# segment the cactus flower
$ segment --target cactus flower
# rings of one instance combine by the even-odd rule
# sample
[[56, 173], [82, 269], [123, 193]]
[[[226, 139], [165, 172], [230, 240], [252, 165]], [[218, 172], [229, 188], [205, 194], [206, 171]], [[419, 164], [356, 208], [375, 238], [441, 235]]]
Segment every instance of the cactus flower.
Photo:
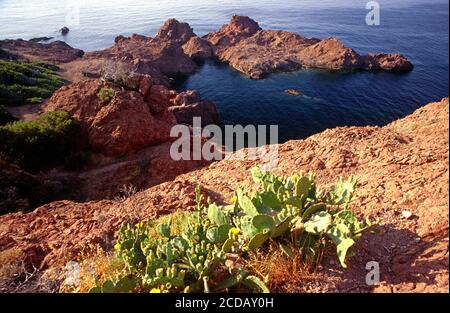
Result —
[[121, 244], [118, 243], [114, 245], [114, 249], [117, 250], [119, 250], [121, 248]]
[[152, 288], [150, 291], [150, 293], [161, 293], [161, 290], [158, 288]]
[[241, 231], [237, 228], [234, 228], [234, 227], [230, 229], [230, 233], [234, 235], [238, 235], [240, 232]]

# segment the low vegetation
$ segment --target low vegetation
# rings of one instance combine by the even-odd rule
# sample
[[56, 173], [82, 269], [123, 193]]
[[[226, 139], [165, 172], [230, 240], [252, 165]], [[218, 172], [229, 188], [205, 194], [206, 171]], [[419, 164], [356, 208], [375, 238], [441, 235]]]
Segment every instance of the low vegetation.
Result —
[[115, 91], [113, 89], [109, 88], [101, 88], [98, 93], [97, 95], [100, 100], [106, 103], [110, 102], [114, 96], [115, 95]]
[[43, 114], [38, 119], [31, 121], [19, 121], [7, 124], [0, 127], [0, 157], [6, 161], [16, 164], [28, 170], [34, 170], [41, 169], [61, 163], [73, 151], [76, 137], [79, 130], [79, 125], [77, 121], [71, 118], [68, 113], [60, 111], [55, 111]]
[[33, 104], [40, 103], [43, 99], [48, 98], [52, 95], [54, 91], [60, 88], [64, 84], [64, 80], [55, 73], [59, 69], [57, 66], [43, 62], [26, 63], [14, 61], [0, 60], [0, 103], [7, 106], [10, 105]]
[[326, 190], [317, 188], [314, 175], [296, 175], [289, 177], [281, 177], [265, 173], [257, 167], [252, 170], [253, 180], [261, 186], [250, 195], [241, 188], [237, 189], [231, 205], [219, 206], [209, 201], [206, 205], [198, 187], [196, 191], [197, 209], [193, 212], [177, 212], [154, 221], [132, 225], [124, 225], [119, 232], [119, 238], [115, 245], [115, 259], [120, 259], [123, 264], [123, 269], [110, 275], [98, 275], [90, 292], [216, 292], [239, 291], [268, 292], [274, 270], [254, 263], [263, 259], [260, 255], [274, 254], [274, 248], [285, 259], [293, 260], [290, 264], [297, 268], [320, 262], [323, 251], [333, 246], [339, 262], [343, 269], [347, 267], [346, 260], [350, 249], [363, 234], [373, 230], [377, 223], [366, 219], [362, 222], [350, 208], [357, 183], [351, 177], [347, 180], [340, 179], [335, 186]]

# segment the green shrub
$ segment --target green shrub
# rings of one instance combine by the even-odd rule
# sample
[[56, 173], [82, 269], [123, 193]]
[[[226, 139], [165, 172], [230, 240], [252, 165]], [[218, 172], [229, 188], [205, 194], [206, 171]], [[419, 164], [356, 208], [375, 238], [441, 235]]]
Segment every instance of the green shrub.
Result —
[[106, 103], [110, 102], [113, 97], [114, 97], [115, 93], [115, 92], [113, 89], [109, 88], [101, 88], [98, 93], [97, 95], [101, 101], [105, 102]]
[[78, 122], [72, 119], [67, 112], [55, 111], [46, 113], [36, 120], [30, 121], [20, 121], [8, 124], [0, 127], [0, 153], [9, 161], [17, 164], [29, 170], [42, 169], [57, 164], [61, 164], [66, 156], [74, 149], [74, 142], [79, 130]]
[[59, 69], [57, 66], [43, 62], [23, 63], [12, 61], [0, 60], [0, 103], [7, 105], [18, 105], [26, 103], [36, 103], [38, 98], [48, 98], [59, 88], [64, 84], [64, 80], [54, 73]]
[[245, 291], [268, 292], [264, 279], [254, 275], [242, 265], [249, 252], [263, 248], [269, 241], [276, 242], [287, 256], [292, 255], [291, 247], [296, 247], [305, 259], [317, 259], [323, 249], [334, 245], [338, 259], [343, 268], [347, 267], [345, 261], [349, 250], [363, 233], [370, 231], [378, 224], [368, 220], [360, 221], [349, 206], [357, 184], [351, 176], [347, 181], [340, 179], [337, 185], [326, 191], [316, 187], [314, 176], [295, 175], [290, 177], [278, 177], [254, 167], [252, 174], [255, 182], [263, 186], [250, 196], [242, 189], [236, 190], [233, 205], [219, 206], [213, 203], [204, 206], [199, 189], [196, 190], [197, 210], [193, 212], [175, 213], [156, 222], [140, 223], [134, 227], [126, 225], [120, 229], [119, 238], [115, 247], [117, 254], [126, 263], [126, 271], [120, 276], [103, 282], [93, 288], [91, 292], [125, 292], [146, 290], [152, 292], [196, 292]]

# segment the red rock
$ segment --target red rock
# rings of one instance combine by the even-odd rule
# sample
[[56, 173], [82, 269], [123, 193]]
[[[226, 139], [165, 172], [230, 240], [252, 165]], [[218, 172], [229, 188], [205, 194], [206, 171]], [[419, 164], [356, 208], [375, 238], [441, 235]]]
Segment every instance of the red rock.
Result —
[[[314, 38], [308, 38], [286, 31], [262, 30], [256, 22], [247, 17], [235, 16], [229, 24], [223, 26], [219, 31], [208, 34], [204, 37], [211, 44], [215, 57], [252, 78], [259, 79], [269, 73], [294, 71], [303, 67], [312, 68], [319, 68], [333, 70], [351, 70], [355, 69], [364, 70], [410, 71], [414, 66], [403, 56], [399, 54], [370, 54], [366, 56], [362, 56], [352, 49], [344, 46], [342, 42], [335, 38], [321, 40]], [[189, 48], [184, 51], [190, 52]], [[195, 51], [194, 47], [190, 49]]]
[[56, 41], [49, 43], [41, 43], [23, 40], [22, 39], [14, 40], [10, 40], [0, 40], [0, 48], [9, 51], [16, 53], [31, 59], [32, 60], [38, 60], [59, 63], [65, 63], [73, 61], [82, 57], [84, 54], [83, 50], [73, 48], [64, 42], [60, 41]]
[[139, 91], [144, 98], [145, 98], [148, 96], [153, 85], [153, 80], [150, 75], [145, 75], [140, 79]]
[[155, 37], [156, 40], [165, 40], [174, 41], [182, 45], [189, 41], [190, 38], [196, 36], [192, 29], [188, 23], [181, 23], [175, 19], [168, 19], [164, 24], [159, 30]]
[[148, 97], [148, 101], [149, 99], [150, 106], [153, 112], [158, 113], [168, 108], [171, 95], [171, 94], [168, 88], [162, 85], [153, 85], [151, 88], [150, 94]]
[[213, 54], [212, 48], [208, 41], [202, 38], [196, 36], [191, 38], [188, 42], [184, 44], [182, 48], [183, 48], [184, 53], [191, 57], [193, 59], [197, 59], [201, 60], [210, 58], [214, 55]]
[[119, 91], [109, 104], [101, 108], [96, 115], [89, 129], [89, 142], [93, 148], [107, 155], [122, 156], [143, 149], [143, 148], [170, 140], [170, 130], [173, 125], [174, 120], [170, 121], [153, 116], [150, 111], [148, 104], [144, 102], [141, 95], [135, 91], [127, 92]]
[[337, 70], [342, 69], [354, 69], [362, 67], [362, 63], [361, 56], [352, 49], [345, 47], [342, 42], [335, 38], [328, 38], [306, 48], [300, 51], [296, 57], [300, 64], [305, 67]]
[[220, 56], [223, 51], [224, 50], [236, 44], [240, 41], [253, 35], [261, 29], [257, 22], [248, 17], [235, 15], [232, 18], [229, 24], [224, 25], [217, 31], [208, 34], [203, 38], [209, 41], [213, 48], [214, 53]]
[[171, 101], [173, 106], [183, 106], [195, 103], [201, 101], [201, 97], [198, 91], [194, 90], [187, 90], [176, 95], [176, 97]]
[[367, 70], [387, 70], [392, 71], [403, 72], [412, 71], [413, 67], [412, 63], [405, 57], [399, 54], [369, 54], [365, 60], [365, 66]]
[[[167, 103], [161, 104], [157, 115], [152, 115], [148, 104], [139, 92], [122, 90], [118, 87], [108, 83], [104, 83], [99, 80], [88, 80], [63, 87], [54, 94], [46, 106], [45, 111], [58, 110], [63, 110], [80, 120], [82, 136], [87, 138], [89, 145], [94, 149], [107, 155], [116, 156], [125, 155], [139, 150], [145, 147], [170, 140], [170, 129], [176, 123], [175, 118], [167, 109]], [[107, 103], [102, 102], [97, 95], [101, 88], [112, 88], [115, 93], [114, 97]]]

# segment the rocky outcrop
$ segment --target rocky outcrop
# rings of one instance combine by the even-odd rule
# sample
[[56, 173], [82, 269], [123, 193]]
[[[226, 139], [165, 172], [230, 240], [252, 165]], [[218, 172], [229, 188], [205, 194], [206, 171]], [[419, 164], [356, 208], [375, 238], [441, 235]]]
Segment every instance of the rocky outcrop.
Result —
[[[170, 141], [170, 130], [176, 123], [191, 124], [194, 116], [202, 117], [203, 125], [216, 124], [220, 122], [216, 107], [211, 101], [202, 100], [198, 92], [194, 91], [183, 92], [179, 94], [163, 85], [157, 84], [151, 76], [132, 72], [127, 73], [121, 70], [114, 69], [103, 73], [103, 80], [87, 80], [65, 86], [58, 90], [47, 103], [45, 107], [45, 111], [62, 110], [67, 112], [80, 121], [82, 138], [81, 142], [85, 142], [95, 150], [109, 156], [123, 156], [137, 151], [152, 145]], [[102, 90], [107, 96], [101, 96]]]
[[194, 60], [201, 60], [208, 59], [213, 57], [213, 51], [211, 46], [210, 43], [206, 40], [202, 38], [195, 36], [196, 37], [191, 37], [190, 40], [185, 43], [182, 48], [183, 48], [184, 53], [186, 54]]
[[[449, 109], [448, 98], [440, 102], [427, 105], [410, 116], [383, 127], [344, 127], [328, 130], [304, 140], [295, 140], [279, 145], [279, 162], [276, 174], [291, 175], [297, 173], [315, 171], [319, 185], [328, 185], [335, 182], [338, 176], [354, 175], [360, 185], [353, 208], [360, 214], [373, 218], [377, 217], [382, 220], [380, 233], [363, 237], [355, 248], [356, 257], [349, 258], [349, 269], [344, 270], [334, 263], [327, 264], [305, 283], [295, 286], [297, 292], [347, 292], [358, 286], [360, 292], [380, 291], [385, 292], [448, 292], [448, 207], [449, 203], [448, 186]], [[248, 187], [254, 184], [248, 170], [258, 162], [249, 160], [225, 160], [177, 177], [172, 181], [155, 186], [134, 195], [123, 201], [98, 201], [80, 204], [68, 201], [52, 202], [28, 214], [17, 213], [0, 216], [0, 252], [15, 246], [22, 251], [25, 261], [43, 269], [54, 268], [76, 258], [79, 252], [89, 243], [98, 244], [107, 250], [112, 248], [116, 232], [124, 221], [146, 220], [166, 213], [195, 207], [195, 186], [200, 185], [205, 195], [219, 203], [228, 203], [236, 187]], [[367, 262], [375, 260], [381, 264], [381, 286], [368, 286], [365, 282]], [[402, 210], [410, 210], [415, 218], [406, 219], [402, 217]], [[102, 172], [95, 172], [89, 177], [102, 176]], [[282, 286], [276, 291], [283, 291]]]
[[407, 72], [413, 70], [413, 66], [409, 60], [405, 57], [399, 54], [386, 54], [368, 54], [367, 56], [363, 57], [364, 61], [364, 68], [368, 70], [387, 70], [399, 72]]
[[155, 37], [156, 40], [171, 41], [177, 42], [178, 44], [182, 45], [189, 41], [191, 38], [196, 36], [192, 29], [188, 23], [181, 23], [177, 20], [172, 18], [167, 20], [164, 24], [159, 30]]
[[213, 48], [214, 54], [220, 58], [223, 52], [227, 49], [241, 41], [252, 36], [261, 29], [258, 23], [248, 17], [234, 15], [229, 24], [224, 25], [216, 32], [210, 33], [203, 37], [209, 41]]
[[218, 31], [207, 34], [203, 38], [199, 38], [188, 24], [172, 19], [166, 21], [154, 38], [135, 34], [129, 37], [119, 36], [115, 39], [115, 43], [112, 47], [99, 51], [86, 53], [82, 59], [83, 51], [72, 48], [63, 42], [57, 41], [47, 44], [21, 40], [0, 40], [0, 48], [32, 58], [60, 63], [74, 61], [63, 68], [68, 79], [72, 81], [100, 77], [104, 67], [109, 67], [115, 63], [134, 72], [150, 75], [160, 83], [169, 86], [170, 82], [169, 77], [193, 74], [197, 68], [193, 60], [199, 61], [211, 58], [217, 58], [252, 78], [259, 79], [269, 73], [293, 71], [302, 68], [319, 68], [331, 70], [383, 70], [401, 72], [411, 71], [414, 67], [407, 58], [399, 54], [376, 54], [360, 55], [352, 49], [344, 46], [342, 42], [335, 38], [319, 39], [305, 37], [288, 31], [263, 30], [256, 21], [244, 16], [233, 16], [229, 24], [223, 25]]
[[217, 109], [215, 105], [212, 101], [204, 100], [201, 99], [200, 94], [196, 91], [188, 90], [176, 95], [172, 100], [169, 109], [169, 111], [173, 113], [176, 118], [178, 123], [192, 125], [194, 117], [200, 117], [202, 127], [209, 125], [219, 125], [221, 122]]
[[36, 42], [21, 40], [23, 39], [12, 40], [6, 39], [8, 40], [0, 40], [0, 48], [10, 52], [22, 55], [31, 60], [38, 60], [56, 63], [67, 63], [81, 58], [84, 54], [83, 50], [76, 49], [61, 41], [55, 41], [47, 44]]
[[302, 65], [297, 56], [304, 49], [318, 42], [318, 39], [309, 39], [293, 33], [284, 31], [260, 30], [250, 37], [240, 41], [236, 44], [224, 49], [216, 56], [222, 61], [228, 62], [230, 66], [240, 71], [250, 77], [256, 79], [262, 78], [265, 74], [273, 72], [286, 72], [298, 70]]
[[[168, 76], [175, 76], [181, 74], [190, 74], [196, 71], [196, 65], [183, 51], [180, 44], [173, 40], [168, 40], [153, 38], [135, 34], [130, 37], [125, 37], [121, 36], [117, 37], [113, 46], [107, 49], [86, 54], [87, 59], [94, 59], [98, 58], [117, 61], [129, 62], [142, 67], [146, 66], [151, 69], [155, 69], [161, 73]], [[150, 71], [148, 74], [152, 74]]]
[[[173, 115], [165, 108], [156, 114], [152, 113], [147, 99], [138, 91], [122, 89], [116, 85], [98, 80], [89, 80], [63, 87], [54, 94], [46, 106], [46, 111], [57, 110], [64, 110], [80, 121], [82, 134], [86, 137], [89, 144], [93, 149], [110, 156], [122, 156], [139, 150], [148, 146], [164, 142], [170, 140], [170, 130], [176, 121]], [[113, 94], [106, 101], [100, 97], [98, 93], [102, 90], [108, 90]]]
[[342, 42], [335, 38], [329, 38], [322, 40], [314, 38], [308, 38], [286, 31], [262, 30], [256, 22], [247, 17], [234, 16], [229, 24], [223, 26], [219, 31], [208, 34], [204, 37], [211, 44], [215, 57], [252, 78], [259, 79], [272, 72], [285, 72], [297, 70], [301, 68], [318, 68], [332, 70], [382, 70], [404, 72], [413, 70], [411, 62], [405, 57], [399, 54], [371, 54], [362, 56], [352, 49], [344, 46]]

